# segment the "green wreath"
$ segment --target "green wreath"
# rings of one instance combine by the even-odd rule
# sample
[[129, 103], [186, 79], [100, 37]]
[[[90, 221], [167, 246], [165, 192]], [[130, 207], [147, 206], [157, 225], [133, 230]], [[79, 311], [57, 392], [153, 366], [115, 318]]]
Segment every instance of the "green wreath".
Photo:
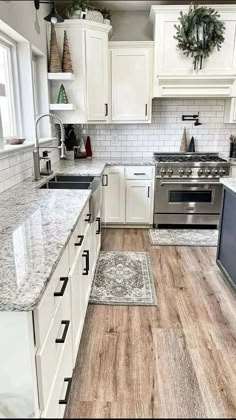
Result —
[[202, 65], [203, 59], [209, 57], [215, 48], [219, 51], [225, 38], [224, 39], [225, 26], [223, 22], [219, 20], [220, 16], [213, 8], [209, 8], [205, 6], [190, 5], [189, 10], [185, 15], [181, 10], [179, 19], [180, 23], [179, 25], [175, 25], [177, 32], [174, 37], [177, 41], [177, 47], [182, 51], [184, 55], [193, 57], [194, 68], [195, 70], [200, 63], [200, 69], [202, 69]]

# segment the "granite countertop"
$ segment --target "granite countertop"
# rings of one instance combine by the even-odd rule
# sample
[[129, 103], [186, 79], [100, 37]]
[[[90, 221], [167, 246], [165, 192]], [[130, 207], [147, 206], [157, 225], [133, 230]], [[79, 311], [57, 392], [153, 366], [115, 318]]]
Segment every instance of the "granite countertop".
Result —
[[221, 178], [221, 180], [220, 180], [223, 185], [235, 193], [236, 193], [236, 178], [230, 178], [224, 177], [226, 178]]
[[90, 160], [60, 161], [53, 164], [54, 175], [45, 177], [36, 182], [30, 178], [2, 193], [0, 200], [0, 238], [1, 242], [0, 257], [0, 311], [29, 311], [34, 309], [39, 301], [54, 270], [67, 244], [81, 213], [91, 194], [90, 190], [55, 190], [39, 189], [40, 185], [57, 173], [64, 174], [101, 176], [106, 165], [154, 165], [153, 160], [136, 160], [128, 159], [124, 161], [116, 160], [109, 160], [94, 159]]

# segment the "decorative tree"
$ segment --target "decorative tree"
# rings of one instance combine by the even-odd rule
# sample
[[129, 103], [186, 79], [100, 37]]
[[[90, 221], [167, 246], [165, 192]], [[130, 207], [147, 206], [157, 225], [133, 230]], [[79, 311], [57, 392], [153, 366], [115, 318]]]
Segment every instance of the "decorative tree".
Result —
[[68, 72], [73, 73], [73, 69], [72, 64], [70, 52], [68, 39], [66, 29], [64, 32], [63, 53], [62, 64], [62, 71], [64, 72]]
[[187, 152], [187, 137], [186, 128], [185, 126], [181, 142], [180, 148], [180, 152]]
[[67, 104], [69, 103], [67, 95], [63, 84], [60, 86], [59, 95], [58, 93], [57, 103], [60, 104]]
[[61, 62], [58, 45], [57, 43], [56, 32], [54, 24], [51, 24], [51, 32], [50, 47], [49, 66], [49, 72], [62, 72]]

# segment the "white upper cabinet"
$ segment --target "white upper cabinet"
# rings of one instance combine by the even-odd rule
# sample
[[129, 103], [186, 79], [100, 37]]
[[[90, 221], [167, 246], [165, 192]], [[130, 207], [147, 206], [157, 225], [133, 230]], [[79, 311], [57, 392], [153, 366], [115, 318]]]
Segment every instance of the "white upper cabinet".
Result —
[[112, 42], [109, 44], [110, 52], [111, 86], [111, 113], [110, 118], [111, 122], [151, 122], [152, 79], [153, 49], [153, 43], [149, 42], [145, 43], [141, 42], [135, 43], [123, 42]]
[[[51, 101], [51, 105], [56, 103], [59, 90], [61, 83], [63, 83], [67, 94], [69, 103], [73, 106], [73, 110], [69, 110], [55, 111], [65, 124], [75, 124], [93, 122], [106, 122], [107, 118], [108, 88], [108, 34], [111, 29], [108, 25], [81, 19], [69, 19], [61, 23], [55, 25], [57, 38], [59, 49], [62, 55], [64, 32], [66, 29], [68, 38], [74, 76], [65, 81], [64, 76], [62, 80], [56, 79], [49, 81]], [[50, 40], [50, 26], [48, 33]]]
[[225, 22], [225, 40], [220, 50], [215, 49], [213, 53], [208, 58], [203, 60], [203, 68], [194, 70], [193, 62], [193, 58], [184, 56], [183, 52], [177, 48], [177, 40], [173, 38], [176, 34], [176, 29], [174, 25], [179, 24], [179, 18], [181, 9], [185, 13], [188, 11], [189, 5], [152, 6], [150, 15], [154, 26], [154, 38], [155, 42], [154, 53], [154, 96], [219, 96], [226, 97], [233, 96], [235, 89], [233, 85], [236, 74], [236, 48], [235, 44], [236, 34], [236, 5], [210, 5], [219, 12], [221, 20]]
[[87, 90], [87, 116], [88, 122], [93, 121], [106, 121], [108, 113], [108, 41], [108, 37], [107, 33], [89, 29], [85, 33], [86, 49], [85, 47], [86, 59], [86, 68]]

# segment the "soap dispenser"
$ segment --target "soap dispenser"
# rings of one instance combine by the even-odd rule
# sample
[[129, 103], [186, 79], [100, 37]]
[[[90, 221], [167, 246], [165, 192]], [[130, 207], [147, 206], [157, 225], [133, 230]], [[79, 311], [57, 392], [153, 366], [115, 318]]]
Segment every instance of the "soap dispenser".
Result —
[[42, 156], [40, 159], [43, 163], [43, 166], [41, 170], [41, 174], [44, 175], [49, 175], [53, 172], [51, 168], [51, 161], [48, 156], [48, 153], [51, 153], [47, 151], [43, 151]]

